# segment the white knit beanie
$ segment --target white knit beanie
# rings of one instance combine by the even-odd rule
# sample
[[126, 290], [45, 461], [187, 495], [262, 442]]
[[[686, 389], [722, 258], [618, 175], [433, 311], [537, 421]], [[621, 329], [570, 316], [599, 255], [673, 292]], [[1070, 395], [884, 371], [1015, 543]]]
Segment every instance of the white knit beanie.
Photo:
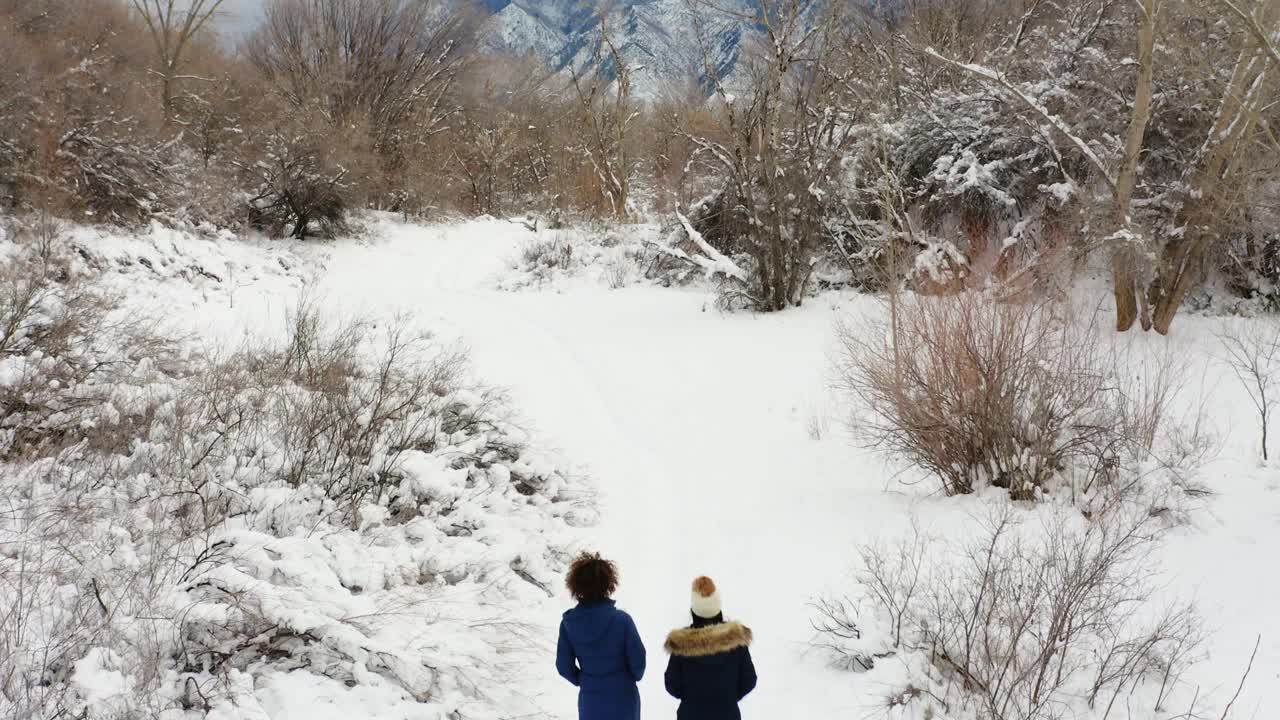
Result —
[[694, 580], [692, 590], [692, 598], [691, 607], [693, 614], [701, 618], [708, 619], [714, 618], [722, 613], [720, 595], [714, 583], [709, 577], [701, 576]]

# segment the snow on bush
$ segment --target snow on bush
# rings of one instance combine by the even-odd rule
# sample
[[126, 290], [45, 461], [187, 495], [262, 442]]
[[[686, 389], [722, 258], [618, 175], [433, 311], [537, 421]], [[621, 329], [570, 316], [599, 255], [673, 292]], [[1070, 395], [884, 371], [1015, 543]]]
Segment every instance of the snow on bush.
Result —
[[514, 290], [555, 286], [576, 279], [595, 281], [614, 289], [630, 286], [648, 278], [652, 258], [644, 239], [655, 231], [651, 226], [618, 226], [597, 225], [580, 228], [547, 230], [536, 233], [510, 262], [509, 272], [498, 281], [501, 289]]
[[333, 141], [320, 133], [285, 130], [272, 130], [261, 141], [262, 157], [255, 162], [245, 164], [242, 168], [246, 184], [254, 188], [246, 199], [246, 209], [250, 226], [264, 231], [275, 237], [287, 236], [302, 240], [314, 235], [331, 238], [347, 229], [347, 210], [351, 204], [346, 179], [347, 171], [330, 163], [325, 155], [326, 143]]
[[1196, 701], [1181, 679], [1201, 657], [1202, 623], [1193, 604], [1159, 598], [1159, 568], [1148, 561], [1160, 535], [1160, 520], [1132, 504], [1090, 519], [1064, 506], [1029, 513], [996, 499], [979, 517], [947, 536], [925, 532], [918, 526], [897, 542], [861, 547], [855, 589], [819, 600], [815, 622], [823, 644], [843, 666], [866, 671], [883, 663], [906, 671], [886, 699], [889, 718], [949, 718], [960, 720], [1048, 720], [1052, 718], [1168, 718]]
[[0, 458], [0, 714], [13, 717], [272, 716], [285, 703], [413, 718], [477, 717], [530, 708], [500, 681], [533, 645], [524, 608], [547, 596], [572, 539], [570, 527], [592, 520], [579, 489], [508, 420], [501, 395], [468, 382], [465, 357], [398, 328], [354, 323], [330, 326], [305, 302], [293, 316], [284, 342], [247, 347], [220, 359], [189, 355], [163, 339], [123, 330], [120, 308], [88, 278], [64, 272], [72, 246], [56, 237], [45, 243], [8, 238], [3, 290], [4, 446]]
[[127, 436], [149, 421], [131, 402], [131, 396], [156, 380], [158, 369], [173, 357], [170, 342], [144, 334], [136, 322], [114, 315], [115, 299], [88, 280], [76, 268], [78, 258], [68, 257], [56, 225], [44, 220], [33, 229], [11, 228], [0, 278], [0, 461], [55, 452], [69, 445], [85, 441], [101, 449], [127, 450]]

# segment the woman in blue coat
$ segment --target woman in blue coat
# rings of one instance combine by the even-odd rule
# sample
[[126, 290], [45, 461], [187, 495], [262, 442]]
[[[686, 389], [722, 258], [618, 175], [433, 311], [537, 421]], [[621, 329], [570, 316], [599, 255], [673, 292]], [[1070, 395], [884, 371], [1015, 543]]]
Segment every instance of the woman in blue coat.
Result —
[[645, 671], [646, 653], [632, 618], [625, 612], [617, 608], [611, 598], [618, 585], [617, 566], [595, 554], [582, 554], [571, 566], [566, 579], [567, 587], [579, 605], [564, 613], [560, 627], [556, 665], [560, 675], [579, 688], [579, 720], [640, 720], [640, 698], [637, 686]]
[[749, 649], [752, 638], [751, 630], [740, 623], [724, 622], [719, 593], [710, 578], [700, 577], [694, 581], [692, 600], [693, 625], [670, 632], [665, 647], [671, 657], [665, 675], [666, 688], [671, 695], [681, 701], [677, 716], [678, 720], [742, 720], [738, 703], [756, 687], [757, 677]]

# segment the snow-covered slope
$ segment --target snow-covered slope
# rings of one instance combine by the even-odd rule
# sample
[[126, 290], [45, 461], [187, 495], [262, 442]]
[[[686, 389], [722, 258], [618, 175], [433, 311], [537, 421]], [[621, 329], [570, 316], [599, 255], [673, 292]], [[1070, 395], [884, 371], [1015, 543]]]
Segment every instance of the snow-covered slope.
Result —
[[[73, 227], [32, 240], [0, 224], [0, 318], [0, 566], [0, 717], [49, 718], [72, 712], [82, 717], [261, 718], [488, 718], [528, 714], [532, 707], [523, 688], [500, 681], [543, 655], [538, 624], [576, 534], [570, 529], [595, 515], [577, 480], [566, 476], [511, 423], [500, 394], [468, 380], [462, 357], [416, 333], [399, 335], [391, 318], [354, 318], [341, 297], [325, 298], [299, 316], [299, 300], [327, 259], [322, 247], [240, 240], [225, 233]], [[308, 381], [280, 349], [307, 346], [306, 367], [319, 368], [346, 337], [346, 358]], [[335, 434], [341, 409], [359, 433]], [[238, 368], [248, 367], [255, 380], [241, 384]]]
[[481, 46], [487, 50], [494, 52], [507, 52], [530, 53], [537, 57], [546, 58], [557, 56], [565, 42], [564, 34], [518, 4], [511, 4], [494, 14], [485, 22], [484, 31], [480, 36]]

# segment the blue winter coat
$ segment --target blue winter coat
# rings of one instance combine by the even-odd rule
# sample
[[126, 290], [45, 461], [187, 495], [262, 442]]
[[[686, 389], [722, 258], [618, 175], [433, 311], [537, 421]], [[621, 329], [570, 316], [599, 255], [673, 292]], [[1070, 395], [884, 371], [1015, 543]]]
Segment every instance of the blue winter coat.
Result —
[[604, 603], [582, 604], [564, 613], [560, 628], [556, 663], [559, 674], [579, 688], [579, 720], [640, 720], [640, 698], [637, 686], [645, 671], [646, 653], [633, 620], [627, 613], [616, 608], [613, 600]]
[[742, 720], [737, 703], [756, 687], [757, 677], [749, 649], [752, 637], [750, 629], [737, 623], [709, 622], [699, 620], [694, 627], [675, 630], [667, 637], [666, 648], [671, 655], [665, 675], [666, 688], [671, 695], [681, 701], [677, 716], [678, 720]]

